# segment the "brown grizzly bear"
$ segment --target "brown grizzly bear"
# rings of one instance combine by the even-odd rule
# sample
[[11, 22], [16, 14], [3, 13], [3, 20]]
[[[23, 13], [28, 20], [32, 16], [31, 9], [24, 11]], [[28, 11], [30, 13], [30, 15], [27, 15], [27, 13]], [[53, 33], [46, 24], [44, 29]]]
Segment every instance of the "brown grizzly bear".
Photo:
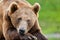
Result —
[[[37, 14], [39, 10], [39, 8], [40, 7], [38, 3], [35, 4], [34, 6], [32, 6], [27, 2], [25, 0], [4, 0], [0, 3], [0, 38], [1, 40], [3, 39], [2, 34], [4, 36], [5, 40], [47, 40], [44, 35], [41, 33], [41, 29], [38, 22], [38, 17], [37, 17]], [[23, 36], [21, 36], [22, 34]], [[2, 38], [2, 39], [1, 38]]]

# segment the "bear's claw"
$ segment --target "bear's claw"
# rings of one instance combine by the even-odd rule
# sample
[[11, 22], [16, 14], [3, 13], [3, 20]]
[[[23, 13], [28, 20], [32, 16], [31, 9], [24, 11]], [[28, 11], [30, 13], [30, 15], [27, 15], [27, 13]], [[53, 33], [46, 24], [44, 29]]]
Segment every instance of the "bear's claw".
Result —
[[22, 36], [22, 39], [20, 40], [37, 40], [37, 38], [35, 36], [31, 35], [26, 35]]

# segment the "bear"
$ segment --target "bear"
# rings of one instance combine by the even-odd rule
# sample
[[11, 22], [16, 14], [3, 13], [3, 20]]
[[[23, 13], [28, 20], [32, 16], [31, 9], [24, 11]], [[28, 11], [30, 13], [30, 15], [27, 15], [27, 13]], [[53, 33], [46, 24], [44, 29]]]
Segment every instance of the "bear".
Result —
[[[25, 0], [3, 0], [0, 4], [0, 40], [1, 38], [2, 37], [2, 40], [49, 40], [42, 34], [40, 26], [38, 22], [38, 19], [37, 14], [40, 8], [39, 4], [37, 3], [36, 2], [33, 6]], [[3, 35], [3, 38], [2, 36]]]

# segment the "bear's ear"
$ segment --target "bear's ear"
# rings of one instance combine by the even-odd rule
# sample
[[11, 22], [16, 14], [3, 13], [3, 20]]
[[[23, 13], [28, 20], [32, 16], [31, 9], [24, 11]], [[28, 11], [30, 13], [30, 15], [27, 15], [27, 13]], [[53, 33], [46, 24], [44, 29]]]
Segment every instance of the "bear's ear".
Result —
[[39, 3], [35, 3], [33, 7], [33, 10], [36, 15], [37, 15], [38, 11], [39, 11], [40, 7]]
[[9, 7], [9, 11], [10, 13], [14, 13], [18, 8], [18, 4], [16, 2], [12, 2], [14, 3], [11, 3]]

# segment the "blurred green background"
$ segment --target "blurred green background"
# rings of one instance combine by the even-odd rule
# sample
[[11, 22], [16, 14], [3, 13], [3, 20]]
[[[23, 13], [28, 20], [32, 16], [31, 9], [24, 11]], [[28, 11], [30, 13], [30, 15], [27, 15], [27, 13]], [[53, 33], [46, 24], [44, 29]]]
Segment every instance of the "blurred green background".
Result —
[[[35, 2], [36, 4], [36, 2], [40, 4], [41, 6], [41, 10], [39, 12], [39, 22], [41, 27], [44, 34], [47, 35], [48, 39], [51, 40], [60, 40], [60, 0], [26, 0], [29, 1], [33, 6]], [[50, 35], [50, 36], [49, 37], [49, 35]]]

